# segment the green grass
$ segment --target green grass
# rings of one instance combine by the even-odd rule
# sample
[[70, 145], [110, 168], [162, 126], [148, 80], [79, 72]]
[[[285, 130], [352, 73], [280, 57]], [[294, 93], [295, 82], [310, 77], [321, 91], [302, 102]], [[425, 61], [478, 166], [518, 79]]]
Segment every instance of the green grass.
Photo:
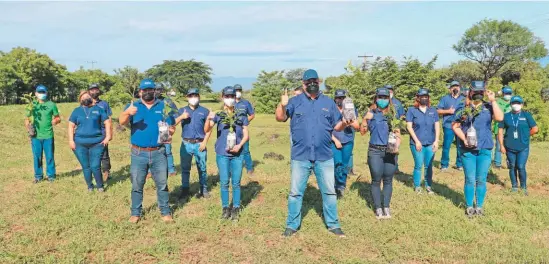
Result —
[[[170, 177], [171, 205], [174, 209], [175, 224], [166, 225], [160, 219], [153, 182], [146, 182], [143, 221], [136, 225], [128, 224], [130, 197], [128, 131], [116, 134], [110, 146], [114, 180], [105, 193], [88, 194], [77, 160], [68, 148], [66, 132], [67, 119], [76, 104], [60, 104], [60, 109], [64, 122], [55, 128], [58, 179], [54, 184], [42, 183], [34, 186], [31, 148], [23, 127], [23, 106], [1, 106], [0, 133], [4, 142], [0, 155], [0, 263], [267, 263], [532, 263], [549, 262], [549, 195], [548, 143], [537, 143], [533, 145], [528, 165], [530, 196], [509, 193], [510, 181], [506, 170], [496, 171], [489, 178], [485, 217], [468, 220], [463, 213], [463, 172], [452, 170], [444, 174], [435, 169], [435, 196], [416, 195], [410, 186], [413, 162], [406, 142], [401, 148], [400, 167], [406, 174], [395, 179], [392, 206], [394, 217], [389, 221], [376, 221], [368, 204], [370, 200], [369, 186], [370, 178], [365, 162], [368, 137], [357, 137], [355, 148], [355, 167], [361, 177], [349, 177], [346, 197], [338, 202], [341, 224], [348, 237], [340, 240], [327, 232], [320, 216], [321, 200], [313, 175], [304, 200], [305, 215], [301, 229], [295, 237], [284, 239], [280, 236], [284, 229], [289, 188], [289, 148], [288, 123], [276, 123], [271, 115], [258, 115], [250, 127], [252, 157], [258, 161], [255, 183], [243, 176], [243, 202], [246, 206], [238, 224], [220, 220], [221, 209], [213, 140], [209, 143], [208, 172], [212, 185], [212, 198], [206, 200], [193, 198], [179, 203], [176, 198], [181, 176]], [[270, 150], [286, 157], [283, 161], [265, 160], [262, 155]], [[180, 127], [174, 142], [175, 164], [179, 166]], [[198, 191], [196, 169], [191, 171], [192, 191]], [[435, 160], [441, 159], [439, 150]], [[116, 117], [121, 109], [115, 109]]]

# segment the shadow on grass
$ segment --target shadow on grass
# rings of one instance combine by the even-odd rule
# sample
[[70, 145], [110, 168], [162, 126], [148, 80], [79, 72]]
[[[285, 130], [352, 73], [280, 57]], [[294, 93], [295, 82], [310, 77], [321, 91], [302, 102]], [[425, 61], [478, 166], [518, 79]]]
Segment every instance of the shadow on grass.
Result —
[[130, 178], [130, 165], [125, 165], [120, 169], [114, 172], [111, 171], [110, 174], [110, 180], [108, 181], [107, 182], [108, 185], [113, 185], [119, 182], [125, 181], [126, 180]]
[[491, 167], [490, 169], [487, 176], [487, 182], [492, 184], [499, 185], [503, 187], [506, 185], [500, 180], [498, 176]]
[[[170, 199], [169, 198], [169, 203], [173, 204], [172, 208], [172, 212], [174, 212], [182, 207], [189, 202], [192, 196], [197, 196], [200, 192], [201, 187], [199, 181], [194, 181], [196, 182], [191, 183], [189, 189], [189, 193], [186, 197], [181, 197], [182, 193], [181, 185], [177, 186], [178, 187], [173, 188], [169, 195]], [[219, 181], [219, 176], [211, 174], [207, 176], [207, 188], [208, 192], [211, 192], [212, 188], [216, 187]], [[155, 206], [157, 205], [153, 205], [153, 207]]]
[[309, 184], [307, 184], [307, 188], [306, 189], [303, 197], [302, 210], [302, 219], [304, 219], [308, 214], [311, 209], [314, 209], [317, 215], [323, 219], [324, 222], [323, 216], [322, 197], [320, 190]]
[[367, 182], [360, 181], [356, 181], [354, 182], [353, 182], [350, 188], [352, 190], [358, 190], [358, 193], [360, 197], [364, 200], [365, 200], [367, 207], [371, 209], [373, 212], [374, 208], [371, 192], [371, 184]]
[[60, 178], [71, 177], [82, 175], [82, 169], [76, 169], [78, 170], [69, 171], [71, 172], [66, 172], [56, 175], [56, 178]]
[[256, 181], [251, 181], [246, 184], [247, 185], [241, 186], [241, 208], [245, 208], [248, 204], [250, 204], [252, 200], [256, 198], [259, 193], [263, 190], [263, 186], [261, 185]]

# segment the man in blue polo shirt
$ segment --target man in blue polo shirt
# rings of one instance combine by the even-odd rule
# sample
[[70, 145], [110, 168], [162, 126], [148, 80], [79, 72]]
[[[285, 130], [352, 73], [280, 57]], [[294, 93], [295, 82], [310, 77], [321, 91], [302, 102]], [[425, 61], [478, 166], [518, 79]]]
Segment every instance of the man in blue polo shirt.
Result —
[[204, 129], [204, 125], [209, 114], [209, 110], [199, 105], [200, 99], [199, 90], [196, 88], [190, 88], [187, 93], [188, 106], [179, 109], [179, 116], [176, 120], [176, 125], [181, 122], [182, 130], [182, 141], [180, 150], [181, 164], [182, 186], [181, 199], [189, 195], [189, 182], [192, 159], [194, 155], [199, 178], [200, 188], [199, 192], [197, 196], [206, 198], [210, 197], [207, 187], [207, 151], [206, 147], [212, 131], [205, 133]]
[[301, 223], [301, 210], [303, 198], [310, 172], [314, 171], [320, 191], [322, 195], [324, 220], [330, 232], [340, 236], [345, 236], [339, 224], [337, 209], [337, 199], [335, 190], [334, 165], [331, 137], [333, 131], [341, 131], [352, 122], [341, 122], [342, 116], [333, 100], [321, 93], [319, 87], [320, 81], [316, 70], [309, 69], [303, 73], [302, 83], [304, 90], [302, 94], [288, 99], [287, 89], [281, 97], [281, 101], [276, 110], [276, 121], [284, 122], [291, 118], [290, 126], [292, 138], [291, 161], [291, 184], [288, 202], [288, 215], [286, 229], [283, 235], [289, 237], [296, 233]]
[[405, 109], [401, 101], [395, 97], [394, 93], [394, 89], [393, 85], [385, 85], [384, 87], [388, 89], [390, 93], [390, 96], [391, 102], [395, 107], [396, 113], [397, 111], [398, 118], [401, 118], [405, 116]]
[[452, 144], [456, 139], [456, 160], [455, 167], [459, 170], [463, 170], [462, 160], [460, 159], [461, 151], [457, 144], [458, 140], [452, 129], [452, 123], [454, 120], [455, 109], [465, 102], [465, 97], [460, 92], [460, 83], [456, 81], [451, 81], [449, 88], [449, 94], [442, 97], [437, 107], [437, 113], [442, 116], [444, 138], [443, 139], [443, 146], [440, 170], [445, 171], [448, 169], [450, 161], [450, 149]]
[[[240, 84], [236, 84], [233, 86], [236, 92], [236, 101], [235, 108], [238, 114], [244, 116], [248, 119], [249, 124], [255, 117], [255, 111], [251, 103], [247, 100], [242, 98], [242, 87]], [[249, 147], [250, 139], [245, 144], [242, 153], [245, 167], [249, 176], [253, 176], [253, 170], [254, 172], [253, 163]]]
[[132, 186], [131, 197], [131, 216], [128, 222], [137, 223], [140, 219], [142, 211], [143, 189], [146, 179], [148, 169], [150, 169], [155, 183], [157, 194], [157, 200], [162, 216], [163, 222], [173, 222], [168, 202], [169, 196], [167, 181], [167, 162], [166, 151], [164, 145], [158, 142], [159, 132], [158, 121], [164, 121], [171, 125], [175, 122], [173, 116], [164, 117], [164, 108], [167, 106], [155, 97], [155, 83], [150, 79], [145, 79], [140, 82], [139, 91], [140, 100], [127, 105], [124, 111], [120, 114], [119, 121], [121, 125], [125, 125], [129, 123], [131, 127], [131, 159], [130, 170]]
[[[108, 102], [102, 100], [98, 97], [102, 94], [101, 93], [99, 84], [92, 84], [88, 87], [88, 91], [94, 102], [94, 104], [103, 109], [106, 113], [112, 122], [111, 116], [112, 118], [112, 111], [108, 103]], [[105, 144], [101, 160], [101, 165], [103, 180], [105, 182], [110, 179], [110, 171], [111, 167], [110, 158], [108, 147], [109, 146]], [[104, 125], [102, 129], [103, 136], [106, 136]], [[113, 135], [112, 126], [110, 132], [111, 136]]]

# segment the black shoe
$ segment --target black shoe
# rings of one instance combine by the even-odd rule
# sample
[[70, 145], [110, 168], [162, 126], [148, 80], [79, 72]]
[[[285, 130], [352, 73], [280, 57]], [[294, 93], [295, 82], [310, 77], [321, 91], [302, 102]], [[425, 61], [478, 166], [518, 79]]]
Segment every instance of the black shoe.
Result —
[[297, 231], [289, 228], [286, 228], [283, 234], [281, 234], [285, 237], [290, 237], [294, 235]]
[[189, 196], [189, 188], [181, 188], [181, 192], [179, 198], [181, 199], [185, 198]]
[[232, 221], [237, 222], [239, 220], [239, 216], [240, 208], [238, 207], [234, 207], [231, 212], [231, 219]]
[[328, 230], [332, 233], [338, 236], [339, 237], [345, 237], [345, 235], [343, 231], [342, 232], [341, 228], [335, 228], [330, 230]]
[[43, 180], [34, 179], [33, 182], [33, 184], [36, 184], [42, 181]]
[[229, 207], [225, 207], [223, 208], [222, 217], [224, 219], [229, 219], [231, 216], [231, 211]]

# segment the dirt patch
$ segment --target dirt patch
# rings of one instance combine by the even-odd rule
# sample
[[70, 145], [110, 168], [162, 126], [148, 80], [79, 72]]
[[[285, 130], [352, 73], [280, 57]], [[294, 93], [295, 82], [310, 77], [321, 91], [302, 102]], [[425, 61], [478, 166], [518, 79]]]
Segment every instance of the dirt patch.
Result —
[[280, 161], [285, 159], [286, 158], [282, 155], [277, 153], [272, 152], [268, 152], [266, 153], [265, 153], [263, 158], [266, 159], [271, 159]]

